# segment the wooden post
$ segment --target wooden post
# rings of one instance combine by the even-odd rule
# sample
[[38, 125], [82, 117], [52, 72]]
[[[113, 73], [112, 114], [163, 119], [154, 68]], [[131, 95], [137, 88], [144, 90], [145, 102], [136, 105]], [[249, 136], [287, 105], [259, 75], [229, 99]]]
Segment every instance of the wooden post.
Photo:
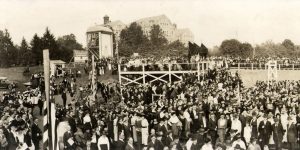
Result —
[[[49, 50], [47, 49], [44, 50], [43, 51], [43, 56], [44, 74], [45, 90], [45, 94], [46, 102], [45, 100], [47, 107], [47, 119], [44, 118], [44, 121], [47, 121], [46, 125], [47, 123], [50, 127], [52, 126], [48, 124], [50, 123], [50, 122], [49, 118], [50, 114], [49, 104], [50, 102], [49, 98], [50, 100], [50, 67]], [[51, 138], [49, 138], [49, 136], [49, 134], [51, 131], [51, 128], [49, 128], [48, 129], [46, 133], [44, 130], [44, 134], [45, 133], [43, 137], [43, 144], [44, 146], [46, 141], [47, 143], [45, 144], [47, 144], [49, 149], [52, 149], [52, 145]], [[46, 137], [44, 136], [46, 135], [48, 137]], [[48, 136], [46, 134], [48, 133]], [[45, 114], [44, 115], [45, 117]], [[45, 147], [44, 148], [45, 150]]]
[[122, 74], [121, 71], [121, 66], [119, 62], [118, 63], [118, 74], [120, 87], [120, 91], [121, 99], [123, 100], [122, 90], [122, 86], [121, 75]]
[[171, 64], [170, 63], [168, 64], [169, 68], [169, 82], [173, 81], [171, 79], [172, 76], [171, 75]]
[[143, 63], [142, 65], [143, 77], [143, 84], [145, 84], [145, 67]]
[[198, 81], [200, 81], [200, 65], [198, 61], [197, 66], [197, 71]]
[[94, 80], [95, 74], [95, 68], [94, 55], [92, 55], [92, 79], [91, 83], [92, 81], [91, 86], [92, 93], [93, 91], [94, 93], [93, 89], [94, 91], [95, 82], [95, 78]]
[[251, 63], [251, 67], [253, 71], [253, 63]]
[[[202, 71], [203, 81], [205, 76], [205, 71], [204, 62], [200, 63], [202, 64]], [[208, 66], [207, 62], [206, 64], [206, 68]]]
[[240, 69], [240, 63], [238, 63], [238, 72]]
[[292, 70], [294, 70], [294, 64], [292, 64]]

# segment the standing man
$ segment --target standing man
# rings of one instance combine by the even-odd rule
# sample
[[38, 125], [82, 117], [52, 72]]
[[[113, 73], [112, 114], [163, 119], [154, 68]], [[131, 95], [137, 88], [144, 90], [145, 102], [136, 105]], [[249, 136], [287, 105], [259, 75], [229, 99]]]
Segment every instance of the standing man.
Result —
[[129, 136], [127, 144], [125, 148], [125, 150], [135, 150], [134, 146], [133, 145], [133, 139], [134, 138], [130, 137]]
[[67, 97], [66, 93], [66, 89], [64, 89], [62, 93], [62, 97], [63, 103], [64, 108], [66, 108]]
[[297, 139], [297, 131], [296, 126], [292, 118], [292, 117], [289, 116], [288, 118], [287, 131], [287, 139], [289, 150], [296, 150], [296, 146], [295, 148], [296, 145]]
[[108, 132], [107, 134], [107, 130], [105, 130], [101, 133], [103, 134], [99, 137], [98, 142], [98, 149], [101, 150], [110, 150], [110, 144], [109, 140], [107, 136]]
[[226, 130], [227, 126], [227, 120], [226, 120], [224, 115], [222, 112], [220, 118], [218, 121], [218, 133], [220, 141], [221, 142], [223, 143], [225, 139]]
[[142, 145], [145, 147], [147, 147], [149, 132], [148, 134], [149, 129], [148, 128], [149, 124], [147, 119], [145, 117], [143, 113], [142, 115], [142, 119], [141, 123], [142, 127], [141, 129], [142, 137]]
[[284, 132], [283, 128], [281, 124], [280, 122], [279, 124], [279, 120], [280, 119], [276, 118], [274, 120], [275, 123], [272, 126], [273, 136], [274, 144], [275, 142], [276, 149], [281, 149], [282, 145], [282, 143]]
[[217, 137], [217, 123], [216, 118], [214, 113], [213, 112], [210, 116], [210, 118], [208, 122], [209, 136], [210, 134], [211, 138], [212, 142], [211, 140], [212, 145], [215, 145]]
[[32, 125], [31, 129], [32, 131], [32, 140], [35, 147], [35, 150], [39, 150], [39, 142], [42, 138], [42, 132], [40, 128], [38, 126], [38, 119], [35, 119], [33, 124]]
[[66, 150], [74, 150], [76, 146], [75, 143], [74, 139], [74, 135], [71, 131], [71, 127], [69, 125], [67, 128], [67, 132], [65, 132], [63, 136], [64, 148]]
[[268, 145], [270, 137], [272, 132], [272, 128], [271, 124], [267, 119], [267, 114], [264, 114], [264, 118], [263, 119], [259, 124], [259, 139], [261, 148], [262, 148], [266, 145]]

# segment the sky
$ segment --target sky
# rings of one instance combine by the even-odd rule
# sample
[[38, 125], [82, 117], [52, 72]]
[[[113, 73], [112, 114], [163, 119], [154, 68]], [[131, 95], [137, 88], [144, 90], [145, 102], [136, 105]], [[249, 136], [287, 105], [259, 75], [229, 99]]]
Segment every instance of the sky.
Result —
[[15, 44], [20, 44], [23, 36], [29, 43], [35, 33], [42, 36], [47, 26], [56, 37], [72, 33], [76, 35], [78, 42], [86, 46], [85, 33], [88, 27], [97, 24], [103, 24], [103, 15], [108, 15], [112, 21], [119, 20], [127, 24], [140, 18], [154, 16], [164, 14], [174, 23], [176, 23], [178, 28], [189, 28], [194, 34], [194, 42], [199, 43], [203, 43], [208, 47], [219, 46], [223, 40], [235, 38], [242, 42], [247, 42], [255, 45], [271, 40], [276, 43], [281, 42], [285, 39], [291, 39], [295, 44], [300, 45], [300, 1], [294, 0], [0, 0], [0, 30], [8, 29]]

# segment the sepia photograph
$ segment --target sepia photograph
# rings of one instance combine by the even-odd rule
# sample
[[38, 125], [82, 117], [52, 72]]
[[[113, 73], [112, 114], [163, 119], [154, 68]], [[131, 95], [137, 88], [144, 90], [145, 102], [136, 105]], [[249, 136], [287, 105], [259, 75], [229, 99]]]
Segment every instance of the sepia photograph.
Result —
[[300, 1], [294, 0], [81, 0], [0, 0], [0, 150], [300, 150]]

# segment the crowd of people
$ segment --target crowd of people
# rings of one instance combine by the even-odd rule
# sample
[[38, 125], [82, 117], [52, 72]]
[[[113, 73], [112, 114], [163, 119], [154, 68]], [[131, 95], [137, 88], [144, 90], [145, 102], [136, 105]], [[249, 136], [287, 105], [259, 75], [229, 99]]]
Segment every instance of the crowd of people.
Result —
[[[40, 149], [40, 141], [42, 138], [42, 132], [38, 125], [39, 121], [38, 117], [43, 114], [42, 113], [43, 102], [42, 97], [42, 91], [43, 87], [37, 85], [37, 88], [29, 88], [22, 93], [16, 89], [12, 89], [7, 92], [4, 92], [0, 97], [0, 150], [35, 150]], [[39, 109], [38, 113], [34, 113], [34, 109]]]
[[[223, 63], [218, 67], [210, 68], [203, 78], [198, 79], [196, 75], [192, 73], [184, 75], [180, 81], [166, 83], [156, 82], [139, 85], [131, 85], [121, 86], [117, 83], [97, 83], [97, 94], [91, 96], [90, 83], [83, 85], [78, 85], [75, 77], [66, 77], [61, 80], [51, 76], [50, 86], [55, 95], [61, 95], [62, 105], [56, 105], [56, 116], [58, 123], [68, 122], [67, 132], [64, 132], [59, 143], [60, 149], [73, 150], [101, 150], [105, 149], [118, 150], [213, 150], [251, 150], [284, 149], [295, 150], [300, 149], [300, 110], [299, 105], [300, 81], [286, 81], [270, 82], [258, 81], [254, 87], [245, 88], [239, 74], [230, 72], [225, 62], [219, 58]], [[43, 93], [44, 89], [40, 75], [35, 75], [32, 79], [37, 86], [21, 93], [14, 89], [2, 96], [0, 104], [0, 149], [8, 150], [13, 149], [39, 149], [39, 143], [42, 137], [42, 133], [38, 126], [38, 120], [32, 111], [38, 106], [41, 114], [43, 105]], [[114, 70], [115, 60], [102, 60], [97, 65], [99, 76], [109, 69]], [[183, 63], [189, 61], [181, 58], [171, 58], [167, 62]], [[159, 98], [154, 98], [153, 95], [159, 95]]]
[[[300, 125], [300, 114], [299, 103], [300, 81], [258, 82], [254, 87], [248, 88], [244, 87], [242, 81], [237, 73], [232, 73], [225, 68], [216, 68], [207, 72], [205, 80], [198, 81], [196, 75], [192, 74], [186, 75], [182, 80], [177, 82], [139, 85], [129, 85], [122, 87], [116, 83], [98, 83], [98, 94], [92, 103], [89, 97], [74, 98], [69, 106], [60, 108], [64, 111], [64, 115], [58, 115], [60, 121], [67, 121], [70, 127], [64, 135], [60, 144], [63, 149], [89, 149], [94, 150], [101, 149], [115, 149], [138, 150], [142, 149], [161, 150], [181, 149], [186, 150], [202, 150], [219, 149], [225, 150], [246, 149], [253, 150], [280, 149], [284, 148], [292, 150], [299, 149]], [[152, 94], [161, 95], [159, 99], [153, 99]]]
[[[279, 63], [282, 68], [291, 68], [289, 69], [295, 68], [300, 69], [300, 59], [292, 58], [285, 58], [261, 57], [247, 58], [229, 57], [225, 57], [221, 56], [217, 57], [216, 56], [206, 57], [201, 57], [198, 55], [194, 55], [189, 59], [185, 57], [161, 57], [163, 58], [155, 57], [149, 57], [145, 58], [143, 57], [139, 57], [125, 58], [120, 60], [121, 68], [122, 71], [142, 71], [142, 65], [146, 66], [144, 71], [159, 71], [168, 70], [168, 64], [172, 64], [171, 70], [186, 70], [192, 67], [187, 65], [189, 63], [196, 64], [199, 62], [207, 62], [210, 64], [216, 65], [219, 67], [226, 67], [228, 68], [233, 67], [237, 68], [239, 63], [241, 67], [251, 68], [251, 67], [263, 69], [265, 68], [265, 64], [272, 60], [276, 60], [278, 65]], [[197, 69], [197, 65], [193, 68]]]

